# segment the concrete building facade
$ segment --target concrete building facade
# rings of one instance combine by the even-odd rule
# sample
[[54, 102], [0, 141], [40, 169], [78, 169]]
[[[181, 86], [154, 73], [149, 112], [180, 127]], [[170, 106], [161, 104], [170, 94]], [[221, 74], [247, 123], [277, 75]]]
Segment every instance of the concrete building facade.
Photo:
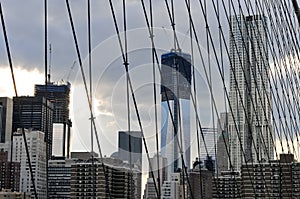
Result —
[[64, 157], [55, 157], [50, 160], [49, 159], [48, 168], [48, 198], [51, 199], [68, 199], [70, 198], [71, 186], [71, 163], [73, 163], [73, 161]]
[[[47, 188], [46, 180], [47, 176], [46, 175], [46, 162], [47, 160], [46, 155], [46, 151], [45, 134], [40, 131], [33, 131], [25, 129], [26, 137], [33, 173], [35, 184], [36, 191], [39, 199], [46, 199], [47, 197], [46, 186]], [[19, 129], [19, 131], [13, 134], [13, 139], [14, 147], [12, 153], [12, 158], [14, 162], [20, 162], [20, 192], [31, 193], [32, 198], [34, 198], [33, 192], [33, 188], [31, 178], [28, 161], [25, 149], [25, 144], [23, 138], [22, 133]]]
[[[135, 180], [138, 179], [141, 172], [136, 168], [131, 168], [128, 164], [123, 162], [122, 160], [110, 158], [103, 158], [104, 164], [98, 159], [94, 159], [94, 163], [92, 163], [92, 160], [82, 161], [75, 161], [75, 163], [71, 165], [71, 191], [70, 198], [105, 198], [109, 197], [114, 198], [138, 198], [142, 197], [135, 192]], [[104, 167], [105, 170], [103, 170], [103, 165]]]
[[[186, 168], [190, 168], [190, 113], [191, 69], [191, 56], [178, 50], [172, 50], [172, 51], [161, 56], [161, 122], [161, 155], [167, 158], [169, 166], [168, 167], [168, 180], [170, 180], [171, 174], [178, 171], [178, 169], [183, 168], [182, 161], [180, 157], [180, 150], [182, 150], [184, 160]], [[178, 143], [182, 143], [180, 148]]]

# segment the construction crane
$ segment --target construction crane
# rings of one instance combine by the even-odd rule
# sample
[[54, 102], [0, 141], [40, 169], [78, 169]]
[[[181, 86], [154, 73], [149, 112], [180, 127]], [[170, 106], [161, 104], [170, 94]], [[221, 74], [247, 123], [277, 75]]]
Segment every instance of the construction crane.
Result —
[[68, 73], [66, 80], [68, 81], [70, 77], [71, 73], [73, 70], [75, 66], [76, 62], [77, 61], [74, 61]]
[[76, 63], [76, 61], [73, 61], [73, 63], [68, 71], [68, 73], [66, 79], [64, 80], [64, 78], [66, 74], [64, 75], [63, 76], [61, 80], [63, 83], [65, 81], [68, 82], [72, 72], [75, 67]]

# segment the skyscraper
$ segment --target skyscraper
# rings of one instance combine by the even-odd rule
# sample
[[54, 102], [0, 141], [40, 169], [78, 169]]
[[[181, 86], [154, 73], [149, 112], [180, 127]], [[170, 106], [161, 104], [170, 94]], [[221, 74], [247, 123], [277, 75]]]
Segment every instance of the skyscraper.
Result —
[[[240, 170], [242, 164], [246, 162], [257, 162], [264, 159], [266, 160], [273, 158], [273, 144], [271, 140], [272, 133], [270, 99], [269, 70], [267, 46], [267, 26], [266, 17], [261, 15], [247, 16], [240, 15], [236, 16], [231, 16], [230, 31], [230, 82], [230, 103], [232, 107], [232, 113], [229, 113], [229, 139], [231, 160], [235, 170]], [[238, 134], [242, 142], [239, 141]]]
[[172, 51], [162, 55], [161, 58], [161, 100], [162, 98], [161, 107], [161, 123], [162, 127], [161, 134], [161, 152], [162, 156], [167, 158], [169, 166], [168, 167], [168, 174], [169, 176], [180, 168], [182, 168], [182, 162], [179, 154], [182, 152], [185, 162], [185, 167], [190, 168], [190, 106], [191, 62], [191, 55], [178, 51]]
[[13, 104], [12, 99], [11, 99], [7, 97], [0, 97], [0, 143], [4, 143], [11, 140], [12, 124], [12, 118]]
[[[118, 152], [119, 159], [126, 161], [129, 163], [131, 161], [132, 164], [136, 164], [138, 163], [140, 167], [141, 166], [142, 156], [142, 136], [140, 131], [130, 131], [130, 135], [128, 131], [119, 131], [119, 135]], [[130, 143], [130, 147], [132, 148], [129, 148], [129, 141]]]
[[[139, 131], [129, 131], [131, 132], [125, 131], [119, 131], [118, 155], [118, 158], [131, 164], [131, 171], [134, 166], [136, 166], [140, 169], [142, 165], [142, 133]], [[134, 186], [135, 190], [135, 198], [141, 198], [141, 191], [142, 173], [138, 170], [137, 170], [132, 173], [136, 175], [135, 176]]]
[[44, 85], [35, 85], [35, 96], [46, 97], [53, 105], [53, 155], [60, 156], [69, 157], [70, 153], [71, 131], [72, 123], [69, 117], [69, 113], [70, 93], [71, 85], [69, 82], [57, 84], [52, 82], [48, 82], [47, 87]]
[[[46, 99], [44, 97], [23, 96], [19, 97], [13, 97], [13, 132], [16, 132], [18, 129], [23, 127], [29, 129], [41, 131], [45, 134], [45, 141], [47, 144], [47, 149], [48, 159], [50, 159], [52, 152], [52, 136], [53, 124], [52, 120], [53, 116], [53, 106], [51, 102], [46, 103]], [[23, 126], [21, 125], [21, 119]]]

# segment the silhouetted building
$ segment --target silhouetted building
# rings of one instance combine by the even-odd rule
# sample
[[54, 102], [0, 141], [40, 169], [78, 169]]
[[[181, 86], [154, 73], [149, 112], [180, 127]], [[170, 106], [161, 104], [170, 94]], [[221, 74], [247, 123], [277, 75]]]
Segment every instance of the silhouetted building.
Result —
[[53, 134], [53, 155], [60, 156], [69, 157], [70, 153], [71, 131], [72, 123], [69, 117], [70, 92], [71, 86], [69, 82], [58, 84], [51, 82], [47, 82], [47, 86], [43, 85], [35, 85], [35, 96], [46, 97], [53, 105], [53, 121], [54, 125]]
[[11, 140], [12, 126], [12, 119], [13, 103], [12, 99], [11, 99], [7, 97], [0, 97], [0, 143], [4, 143], [9, 141]]
[[[190, 112], [191, 68], [191, 55], [174, 50], [161, 56], [161, 110], [161, 123], [162, 127], [161, 134], [161, 155], [167, 158], [169, 164], [168, 171], [169, 179], [171, 174], [175, 172], [180, 168], [182, 168], [182, 161], [180, 157], [178, 143], [182, 143], [183, 155], [186, 167], [190, 169]], [[179, 137], [179, 128], [182, 133]]]
[[[46, 103], [46, 99], [43, 97], [22, 96], [20, 97], [13, 97], [13, 132], [16, 132], [20, 128], [24, 128], [43, 132], [45, 134], [44, 138], [47, 146], [47, 151], [48, 157], [46, 158], [50, 159], [52, 152], [53, 120], [52, 121], [53, 115], [53, 106], [51, 102]], [[23, 126], [21, 125], [21, 119]], [[20, 116], [21, 113], [21, 118]]]

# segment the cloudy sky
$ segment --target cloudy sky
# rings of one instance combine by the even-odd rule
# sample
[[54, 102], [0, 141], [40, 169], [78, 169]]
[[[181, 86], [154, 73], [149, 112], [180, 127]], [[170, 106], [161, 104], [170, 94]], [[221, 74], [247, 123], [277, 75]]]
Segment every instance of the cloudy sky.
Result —
[[[92, 35], [93, 99], [94, 111], [102, 152], [108, 156], [117, 150], [118, 139], [117, 135], [118, 131], [127, 129], [127, 116], [125, 72], [111, 13], [108, 1], [98, 0], [91, 0]], [[44, 1], [38, 0], [5, 0], [2, 4], [14, 67], [16, 74], [17, 86], [19, 95], [33, 95], [33, 84], [44, 83]], [[72, 150], [90, 150], [90, 126], [88, 105], [75, 49], [65, 2], [61, 0], [48, 0], [48, 43], [52, 45], [51, 64], [51, 79], [55, 82], [71, 81], [72, 87], [71, 115], [74, 124], [73, 129]], [[142, 120], [143, 128], [150, 151], [155, 152], [154, 108], [151, 45], [140, 0], [127, 0], [127, 28], [130, 75]], [[211, 76], [213, 80], [213, 95], [216, 101], [218, 113], [225, 111], [222, 83], [212, 49], [212, 43], [208, 46], [205, 31], [205, 23], [198, 0], [192, 0], [192, 14], [203, 58], [203, 62], [202, 61], [194, 37], [192, 41], [194, 47], [198, 112], [203, 127], [213, 127], [209, 92], [205, 74], [202, 63], [211, 65]], [[173, 48], [174, 42], [167, 10], [164, 1], [154, 1], [153, 6], [155, 44], [159, 56]], [[83, 0], [70, 0], [72, 13], [86, 76], [88, 75], [87, 64], [88, 47], [87, 30], [87, 2]], [[175, 14], [176, 32], [181, 49], [187, 53], [191, 52], [188, 14], [184, 1], [175, 0]], [[0, 38], [0, 96], [14, 96], [1, 25]], [[215, 44], [216, 55], [220, 58], [222, 50], [224, 56], [223, 61], [226, 83], [228, 79], [228, 61], [224, 45], [220, 47], [218, 25], [212, 4], [208, 2], [207, 9], [207, 14], [212, 37]], [[113, 0], [121, 34], [123, 40], [122, 0]], [[220, 3], [220, 18], [225, 40], [228, 39], [228, 21]], [[130, 102], [131, 130], [139, 130], [132, 99]], [[160, 90], [158, 70], [156, 68], [157, 101], [160, 102]], [[191, 123], [191, 140], [195, 140], [195, 125]], [[193, 149], [191, 159], [193, 160], [197, 152]], [[195, 141], [190, 144], [195, 150], [196, 145]], [[150, 8], [145, 0], [148, 12]], [[158, 102], [158, 108], [160, 117], [160, 106]]]
[[[94, 108], [103, 154], [109, 155], [117, 149], [117, 131], [127, 129], [126, 89], [123, 63], [109, 6], [108, 1], [95, 1], [91, 0], [92, 28], [92, 47]], [[43, 1], [37, 0], [29, 0], [25, 2], [11, 0], [2, 2], [3, 9], [13, 62], [15, 68], [19, 95], [32, 95], [34, 83], [44, 83], [44, 18]], [[73, 150], [89, 150], [90, 146], [89, 129], [89, 112], [76, 54], [65, 2], [60, 0], [50, 0], [48, 4], [48, 43], [52, 45], [51, 64], [51, 80], [57, 82], [70, 81], [72, 85], [72, 102], [71, 107], [74, 126], [73, 131]], [[151, 45], [140, 1], [130, 0], [127, 4], [127, 20], [129, 61], [130, 72], [146, 136], [149, 140], [151, 151], [154, 139], [154, 117]], [[174, 46], [170, 22], [164, 1], [153, 1], [155, 36], [155, 42], [159, 56], [163, 53], [168, 51]], [[88, 74], [87, 65], [87, 2], [80, 0], [72, 0], [70, 3], [79, 44], [86, 74]], [[200, 64], [196, 67], [199, 111], [201, 109], [204, 126], [211, 126], [209, 99], [209, 94], [199, 56], [195, 56], [195, 62]], [[190, 52], [190, 45], [188, 15], [183, 1], [175, 1], [176, 27], [180, 47], [186, 52]], [[4, 44], [4, 39], [0, 39], [0, 78], [1, 84], [0, 89], [1, 95], [13, 96], [13, 91]], [[200, 32], [204, 30], [204, 21], [199, 4], [195, 4], [193, 15], [196, 27]], [[123, 31], [122, 10], [122, 1], [114, 0], [114, 5], [120, 30]], [[205, 35], [200, 33], [199, 38], [205, 61], [207, 60]], [[132, 102], [131, 103], [132, 130], [139, 130]], [[160, 101], [159, 90], [159, 81], [157, 81], [157, 100]], [[217, 30], [217, 24], [211, 28]], [[75, 66], [71, 68], [75, 60]], [[222, 100], [219, 104], [222, 108]], [[156, 80], [160, 79], [158, 74]], [[147, 10], [149, 6], [146, 2]], [[1, 30], [1, 38], [3, 34]]]

